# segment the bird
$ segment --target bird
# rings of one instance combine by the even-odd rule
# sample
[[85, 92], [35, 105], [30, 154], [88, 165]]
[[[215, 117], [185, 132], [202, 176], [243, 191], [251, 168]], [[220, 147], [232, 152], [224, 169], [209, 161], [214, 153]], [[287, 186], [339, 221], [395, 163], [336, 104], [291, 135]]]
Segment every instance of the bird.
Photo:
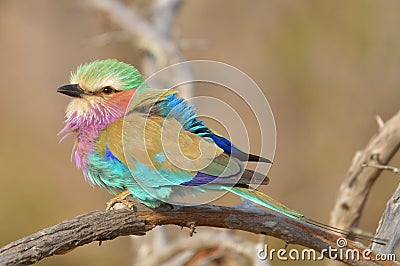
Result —
[[[117, 202], [121, 202], [132, 208], [132, 204], [126, 198], [131, 196], [146, 206], [154, 209], [169, 201], [174, 195], [200, 193], [211, 191], [230, 192], [252, 202], [294, 219], [299, 219], [340, 234], [353, 235], [349, 232], [312, 220], [261, 192], [251, 187], [254, 180], [263, 185], [268, 184], [269, 180], [265, 175], [245, 168], [245, 162], [272, 163], [269, 159], [242, 151], [229, 140], [206, 126], [205, 122], [200, 120], [194, 107], [181, 97], [176, 89], [158, 89], [148, 86], [139, 71], [131, 65], [114, 59], [97, 60], [80, 65], [71, 75], [69, 84], [59, 87], [57, 91], [73, 98], [67, 106], [65, 125], [59, 134], [63, 136], [61, 140], [73, 134], [77, 135], [71, 156], [75, 161], [77, 167], [81, 169], [84, 177], [90, 184], [101, 187], [116, 196], [109, 201], [107, 209]], [[380, 242], [369, 237], [359, 236], [364, 239]]]

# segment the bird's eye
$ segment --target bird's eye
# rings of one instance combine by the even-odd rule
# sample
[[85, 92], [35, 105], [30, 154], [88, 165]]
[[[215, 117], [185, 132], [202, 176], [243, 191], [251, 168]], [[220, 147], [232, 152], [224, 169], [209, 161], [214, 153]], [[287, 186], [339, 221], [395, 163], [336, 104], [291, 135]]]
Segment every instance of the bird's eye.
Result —
[[103, 93], [108, 94], [114, 93], [115, 92], [115, 88], [114, 90], [111, 86], [107, 86], [102, 89]]

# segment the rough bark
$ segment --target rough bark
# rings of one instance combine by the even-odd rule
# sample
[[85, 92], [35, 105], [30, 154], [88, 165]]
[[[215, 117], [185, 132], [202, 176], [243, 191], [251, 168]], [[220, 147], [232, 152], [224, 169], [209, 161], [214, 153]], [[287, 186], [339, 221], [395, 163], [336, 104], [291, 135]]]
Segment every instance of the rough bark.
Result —
[[[144, 235], [148, 231], [159, 225], [176, 225], [184, 227], [207, 226], [236, 229], [251, 232], [257, 234], [267, 234], [281, 239], [287, 243], [299, 244], [320, 251], [325, 249], [338, 247], [336, 242], [340, 236], [331, 233], [323, 229], [299, 220], [295, 220], [271, 211], [254, 208], [213, 206], [214, 205], [186, 206], [172, 206], [168, 205], [154, 210], [149, 209], [143, 206], [139, 206], [136, 211], [124, 209], [105, 211], [97, 211], [85, 214], [45, 229], [39, 232], [6, 245], [0, 249], [0, 265], [27, 264], [34, 263], [46, 257], [71, 251], [75, 248], [96, 241], [104, 241], [127, 235]], [[359, 260], [353, 260], [343, 257], [337, 257], [342, 261], [352, 265], [395, 265], [395, 262], [367, 260], [361, 255]], [[347, 245], [343, 248], [344, 252], [348, 249], [353, 249], [362, 254], [366, 250], [358, 243], [348, 240]], [[376, 255], [370, 254], [372, 259]], [[325, 252], [325, 256], [330, 255]]]
[[375, 181], [381, 173], [383, 169], [368, 167], [362, 167], [363, 164], [375, 164], [386, 165], [398, 150], [400, 146], [400, 111], [384, 124], [380, 119], [380, 127], [378, 133], [370, 139], [364, 150], [356, 153], [350, 168], [339, 190], [336, 202], [331, 214], [330, 225], [347, 230], [357, 226], [359, 220], [363, 210], [366, 200]]

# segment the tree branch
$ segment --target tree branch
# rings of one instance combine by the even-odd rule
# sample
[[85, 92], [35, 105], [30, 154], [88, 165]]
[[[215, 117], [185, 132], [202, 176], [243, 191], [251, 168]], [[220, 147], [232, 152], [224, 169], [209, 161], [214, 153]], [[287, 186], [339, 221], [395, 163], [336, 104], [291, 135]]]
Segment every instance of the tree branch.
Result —
[[[220, 233], [213, 231], [204, 231], [194, 237], [186, 237], [170, 243], [162, 249], [155, 252], [150, 256], [148, 256], [141, 261], [141, 265], [154, 266], [161, 265], [166, 262], [171, 260], [188, 251], [194, 253], [200, 250], [215, 248], [215, 249], [232, 250], [252, 261], [252, 265], [256, 265], [260, 260], [257, 256], [257, 250], [259, 245], [251, 241], [248, 241], [240, 237], [226, 234], [226, 231], [222, 231], [225, 233]], [[196, 264], [200, 266], [205, 264]], [[185, 265], [183, 263], [178, 265]]]
[[[135, 43], [142, 49], [148, 51], [152, 58], [147, 58], [144, 62], [144, 68], [149, 70], [150, 74], [153, 74], [161, 68], [176, 63], [186, 61], [177, 44], [173, 41], [171, 34], [172, 25], [175, 14], [183, 0], [161, 0], [155, 1], [153, 12], [153, 23], [146, 20], [139, 14], [134, 9], [130, 8], [125, 4], [116, 0], [86, 0], [85, 3], [94, 9], [109, 15], [109, 19], [128, 33], [135, 38]], [[182, 67], [177, 69], [170, 75], [168, 84], [179, 84], [183, 81], [193, 81], [191, 70], [186, 67]], [[184, 97], [189, 98], [191, 95], [191, 89], [187, 88], [183, 93]]]
[[[27, 264], [34, 263], [46, 257], [71, 251], [75, 248], [96, 241], [110, 240], [119, 236], [134, 235], [144, 235], [148, 231], [159, 225], [167, 225], [171, 224], [189, 228], [192, 223], [198, 226], [207, 226], [236, 229], [259, 234], [267, 234], [281, 239], [288, 243], [299, 244], [314, 249], [319, 252], [330, 247], [335, 248], [338, 236], [325, 230], [299, 220], [295, 220], [271, 211], [253, 208], [235, 207], [226, 207], [209, 205], [193, 206], [174, 206], [166, 205], [160, 208], [152, 210], [140, 205], [135, 212], [125, 209], [105, 211], [97, 211], [85, 214], [58, 224], [4, 246], [0, 250], [0, 265], [17, 264]], [[392, 262], [368, 261], [362, 255], [359, 262], [350, 258], [338, 257], [344, 262], [354, 265], [396, 265]], [[344, 250], [353, 249], [362, 254], [365, 249], [355, 242], [349, 240]], [[372, 260], [375, 255], [371, 254]]]
[[[372, 250], [379, 253], [384, 254], [394, 253], [396, 248], [400, 241], [400, 184], [387, 203], [386, 209], [382, 216], [376, 233], [376, 237], [388, 239], [389, 241], [386, 246], [377, 245], [373, 243], [372, 246]], [[363, 164], [362, 167], [371, 167], [384, 170], [391, 171], [399, 176], [400, 170], [399, 168], [387, 165], [371, 164]]]
[[363, 164], [375, 164], [386, 165], [398, 150], [400, 146], [400, 111], [385, 123], [379, 121], [379, 132], [371, 138], [369, 142], [363, 151], [357, 153], [347, 174], [339, 190], [335, 205], [331, 213], [330, 225], [347, 230], [357, 226], [360, 217], [369, 193], [375, 181], [380, 174], [382, 169], [367, 167], [362, 167]]
[[388, 244], [384, 246], [377, 245], [373, 244], [371, 249], [378, 253], [385, 254], [394, 253], [397, 246], [398, 246], [400, 239], [400, 184], [394, 193], [387, 203], [387, 207], [381, 219], [379, 227], [376, 236], [379, 237], [384, 237], [389, 240]]
[[166, 61], [169, 59], [176, 61], [180, 61], [181, 57], [181, 54], [173, 42], [163, 36], [148, 22], [133, 9], [128, 8], [126, 5], [116, 0], [86, 0], [85, 2], [91, 7], [97, 10], [105, 13], [109, 15], [109, 19], [133, 36], [135, 36], [141, 46], [151, 50], [153, 54], [160, 54], [160, 58]]

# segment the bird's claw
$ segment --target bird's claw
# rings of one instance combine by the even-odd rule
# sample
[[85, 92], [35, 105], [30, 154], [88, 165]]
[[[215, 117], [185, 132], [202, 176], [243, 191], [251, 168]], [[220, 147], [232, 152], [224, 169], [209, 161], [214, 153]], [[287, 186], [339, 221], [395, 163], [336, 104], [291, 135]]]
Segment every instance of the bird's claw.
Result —
[[189, 230], [189, 234], [191, 238], [196, 232], [197, 234], [196, 229], [196, 223], [194, 222], [190, 222], [189, 224], [188, 222]]
[[134, 203], [126, 199], [131, 193], [127, 190], [124, 191], [120, 193], [116, 196], [110, 199], [107, 203], [106, 211], [107, 210], [109, 210], [114, 207], [115, 204], [120, 203], [124, 204], [124, 205], [130, 209], [134, 206]]

